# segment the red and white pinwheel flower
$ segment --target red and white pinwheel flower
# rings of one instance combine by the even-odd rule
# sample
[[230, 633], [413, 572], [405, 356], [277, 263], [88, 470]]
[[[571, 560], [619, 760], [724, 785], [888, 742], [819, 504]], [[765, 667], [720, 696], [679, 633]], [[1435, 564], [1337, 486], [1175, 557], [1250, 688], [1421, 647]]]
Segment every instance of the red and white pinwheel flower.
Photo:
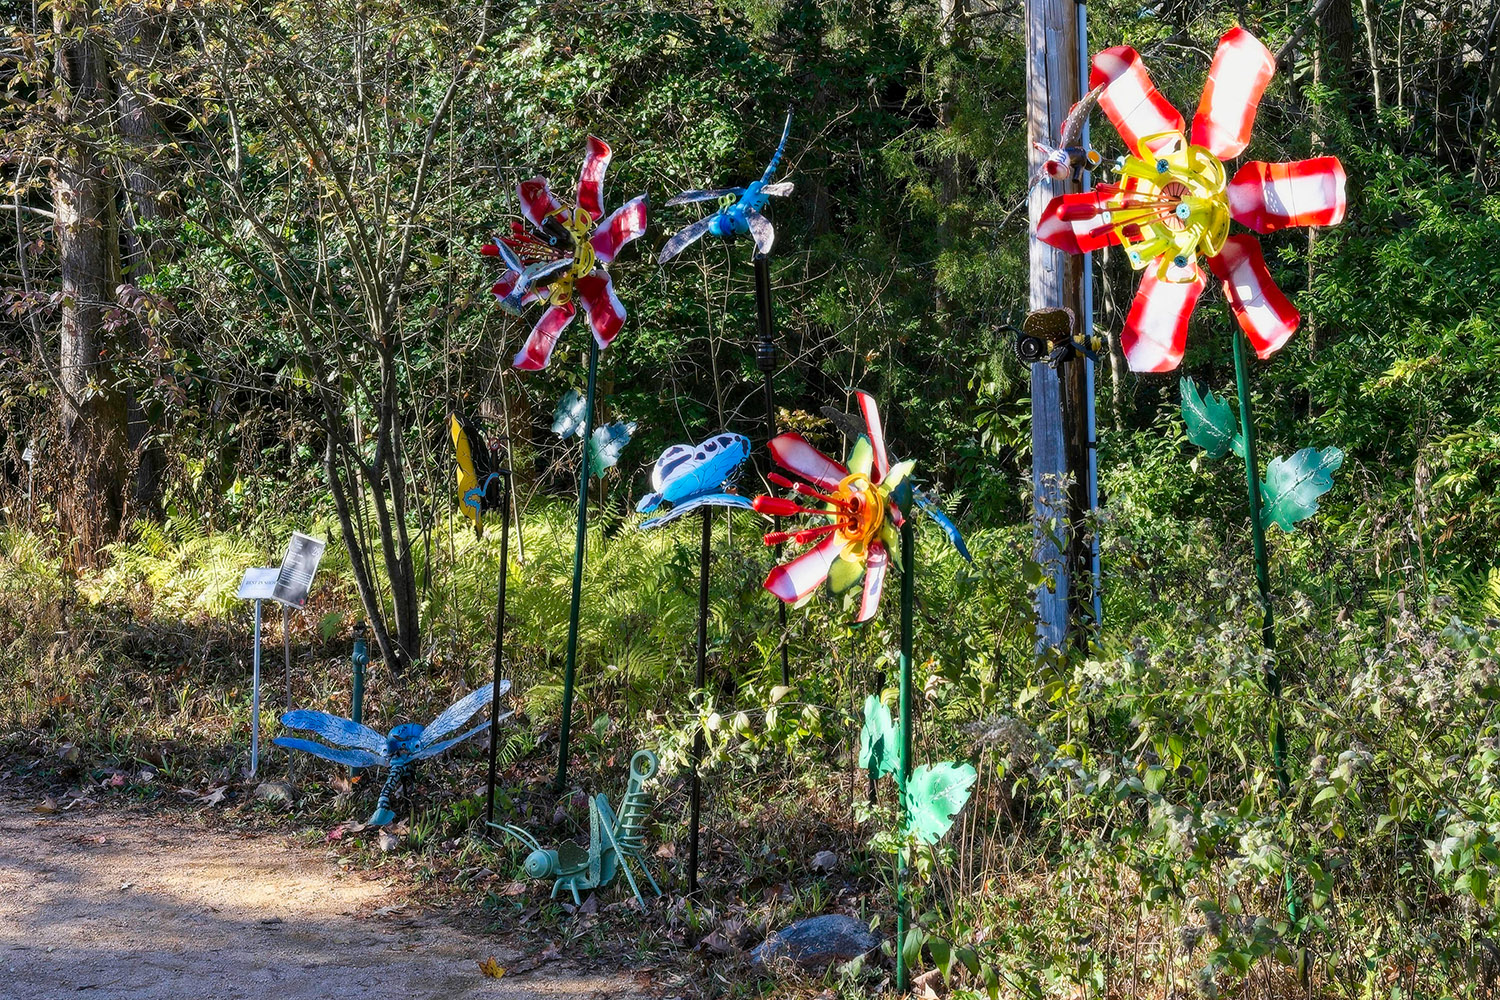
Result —
[[1233, 28], [1221, 38], [1187, 139], [1182, 115], [1154, 87], [1136, 50], [1123, 46], [1106, 49], [1092, 59], [1091, 87], [1103, 87], [1099, 102], [1133, 154], [1124, 157], [1120, 183], [1054, 198], [1044, 210], [1036, 231], [1041, 240], [1068, 252], [1085, 253], [1109, 245], [1122, 245], [1133, 267], [1145, 273], [1122, 332], [1121, 345], [1132, 371], [1167, 371], [1176, 367], [1184, 354], [1188, 320], [1208, 280], [1197, 262], [1200, 253], [1222, 285], [1232, 311], [1261, 359], [1276, 353], [1296, 330], [1301, 316], [1270, 276], [1258, 239], [1248, 234], [1228, 235], [1231, 218], [1260, 234], [1288, 228], [1339, 224], [1345, 213], [1345, 174], [1338, 159], [1330, 156], [1285, 163], [1246, 162], [1230, 179], [1224, 165], [1246, 149], [1259, 100], [1275, 71], [1275, 58], [1261, 42], [1242, 28]]
[[606, 267], [626, 244], [646, 231], [647, 201], [645, 194], [629, 201], [605, 219], [603, 205], [603, 179], [613, 152], [607, 143], [590, 135], [574, 204], [561, 203], [542, 176], [519, 183], [518, 194], [523, 214], [536, 232], [531, 234], [519, 221], [513, 224], [511, 232], [482, 247], [482, 254], [502, 257], [508, 271], [491, 289], [503, 307], [518, 316], [525, 305], [539, 301], [547, 305], [514, 362], [517, 367], [528, 371], [546, 368], [559, 337], [575, 316], [575, 296], [581, 301], [599, 348], [607, 348], [623, 326], [626, 314]]
[[771, 570], [763, 586], [790, 605], [804, 601], [825, 581], [836, 595], [864, 582], [856, 621], [868, 621], [877, 611], [889, 565], [900, 562], [897, 528], [904, 520], [891, 495], [913, 470], [915, 462], [889, 463], [879, 413], [873, 398], [864, 392], [856, 393], [866, 430], [851, 447], [847, 466], [827, 457], [797, 433], [783, 433], [770, 441], [769, 448], [775, 463], [803, 480], [799, 482], [773, 472], [770, 481], [825, 506], [816, 509], [787, 499], [760, 495], [751, 504], [756, 511], [776, 516], [808, 515], [825, 519], [830, 523], [797, 531], [773, 532], [764, 536], [767, 544], [818, 542], [813, 547]]

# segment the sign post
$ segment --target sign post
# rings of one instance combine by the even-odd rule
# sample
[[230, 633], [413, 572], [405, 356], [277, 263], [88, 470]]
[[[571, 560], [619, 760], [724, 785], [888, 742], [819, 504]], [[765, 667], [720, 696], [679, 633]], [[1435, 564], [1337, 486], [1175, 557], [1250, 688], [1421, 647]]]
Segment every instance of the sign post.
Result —
[[27, 520], [29, 526], [32, 520], [34, 475], [34, 464], [35, 458], [34, 445], [29, 441], [21, 456], [22, 460], [27, 466], [28, 470], [27, 485]]
[[254, 601], [254, 639], [252, 685], [251, 753], [250, 776], [255, 776], [258, 770], [261, 690], [260, 683], [262, 651], [262, 603], [273, 599], [282, 605], [286, 678], [287, 710], [291, 709], [291, 658], [288, 628], [290, 607], [304, 607], [318, 565], [327, 542], [294, 531], [281, 567], [258, 567], [245, 570], [237, 594], [238, 599]]

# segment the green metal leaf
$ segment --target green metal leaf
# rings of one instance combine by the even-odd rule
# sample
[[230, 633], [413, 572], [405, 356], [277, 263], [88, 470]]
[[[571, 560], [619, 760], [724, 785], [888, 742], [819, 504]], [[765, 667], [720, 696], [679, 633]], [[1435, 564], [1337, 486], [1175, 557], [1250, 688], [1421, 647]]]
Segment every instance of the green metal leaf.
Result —
[[1279, 457], [1270, 462], [1267, 480], [1261, 485], [1262, 497], [1261, 521], [1263, 526], [1277, 525], [1289, 533], [1297, 523], [1317, 512], [1319, 498], [1332, 487], [1332, 475], [1342, 464], [1345, 455], [1339, 448], [1331, 446], [1325, 449], [1303, 448], [1289, 458]]
[[600, 477], [606, 471], [616, 465], [623, 450], [628, 443], [638, 424], [633, 421], [612, 423], [595, 429], [592, 435], [589, 448], [589, 462], [591, 476]]
[[555, 409], [552, 427], [553, 432], [566, 439], [581, 433], [587, 401], [575, 390], [570, 390], [562, 398]]
[[894, 772], [897, 766], [898, 737], [891, 713], [878, 696], [869, 695], [864, 704], [864, 723], [860, 735], [859, 765], [867, 769], [873, 780]]
[[1189, 440], [1203, 449], [1209, 459], [1219, 459], [1232, 450], [1243, 458], [1244, 452], [1243, 436], [1239, 432], [1238, 420], [1226, 400], [1210, 390], [1200, 396], [1194, 380], [1184, 377], [1181, 381], [1181, 407]]
[[922, 765], [914, 769], [907, 783], [906, 796], [907, 833], [926, 845], [936, 844], [953, 826], [954, 817], [968, 801], [977, 773], [973, 766], [968, 764], [941, 763], [934, 765]]

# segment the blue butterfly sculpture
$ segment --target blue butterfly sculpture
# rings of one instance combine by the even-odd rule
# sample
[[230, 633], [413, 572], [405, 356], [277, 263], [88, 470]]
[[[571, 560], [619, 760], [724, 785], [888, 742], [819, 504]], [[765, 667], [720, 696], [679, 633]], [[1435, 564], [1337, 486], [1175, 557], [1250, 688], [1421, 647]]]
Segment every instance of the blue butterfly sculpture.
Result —
[[726, 238], [748, 233], [754, 239], [756, 257], [763, 257], [770, 253], [774, 240], [774, 229], [762, 212], [770, 196], [786, 196], [793, 191], [793, 182], [771, 182], [780, 164], [790, 131], [792, 115], [789, 111], [780, 142], [762, 177], [748, 186], [713, 190], [693, 190], [680, 194], [665, 202], [669, 206], [717, 200], [722, 204], [718, 210], [678, 232], [667, 241], [658, 258], [658, 264], [664, 264], [707, 233]]
[[672, 505], [670, 510], [639, 525], [643, 529], [656, 528], [704, 505], [752, 509], [751, 499], [722, 491], [722, 485], [734, 475], [750, 453], [750, 441], [742, 435], [726, 432], [712, 436], [696, 446], [680, 444], [669, 446], [657, 460], [652, 472], [652, 492], [643, 497], [637, 505], [637, 513], [647, 513], [657, 510], [665, 503]]
[[[368, 825], [383, 826], [392, 822], [396, 816], [390, 806], [390, 798], [400, 782], [420, 760], [433, 757], [514, 714], [506, 712], [450, 739], [443, 739], [462, 726], [476, 713], [491, 703], [493, 684], [488, 684], [458, 700], [426, 726], [410, 723], [396, 726], [387, 737], [368, 727], [344, 718], [314, 710], [293, 710], [282, 715], [281, 724], [289, 729], [311, 732], [334, 746], [295, 737], [278, 737], [272, 742], [284, 748], [304, 751], [326, 760], [356, 768], [383, 766], [390, 767], [390, 773], [381, 791], [376, 809]], [[511, 688], [510, 680], [501, 680], [499, 693], [503, 695]]]

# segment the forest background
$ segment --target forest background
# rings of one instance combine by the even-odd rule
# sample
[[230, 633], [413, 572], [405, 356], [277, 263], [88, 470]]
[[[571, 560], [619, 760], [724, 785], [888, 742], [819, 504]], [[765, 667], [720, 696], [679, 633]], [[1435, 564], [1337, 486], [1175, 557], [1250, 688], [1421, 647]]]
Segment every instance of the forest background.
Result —
[[[475, 413], [517, 468], [521, 523], [511, 667], [530, 719], [513, 757], [543, 759], [556, 712], [577, 451], [549, 432], [554, 403], [583, 380], [584, 329], [570, 329], [546, 373], [508, 368], [528, 327], [493, 307], [494, 266], [477, 248], [516, 216], [515, 183], [539, 172], [570, 188], [589, 131], [614, 144], [605, 204], [650, 193], [651, 231], [612, 268], [630, 320], [601, 365], [601, 419], [636, 421], [635, 440], [595, 489], [581, 672], [594, 766], [645, 737], [680, 755], [704, 727], [724, 794], [718, 863], [757, 867], [744, 885], [777, 884], [801, 857], [765, 814], [861, 845], [870, 830], [817, 775], [847, 766], [860, 694], [891, 672], [893, 633], [852, 630], [830, 605], [792, 615], [793, 691], [777, 686], [775, 609], [758, 588], [769, 561], [749, 521], [734, 524], [716, 555], [712, 637], [719, 686], [690, 710], [693, 532], [640, 537], [627, 520], [660, 448], [723, 428], [762, 437], [751, 272], [744, 244], [709, 243], [658, 269], [655, 248], [694, 216], [661, 207], [671, 193], [757, 177], [794, 109], [785, 169], [797, 193], [774, 203], [779, 420], [837, 452], [842, 443], [819, 409], [862, 387], [880, 398], [889, 436], [970, 537], [972, 568], [924, 540], [918, 598], [923, 752], [980, 762], [981, 792], [923, 895], [928, 963], [951, 965], [949, 941], [971, 948], [1017, 994], [1272, 990], [1275, 982], [1337, 996], [1478, 995], [1500, 967], [1492, 876], [1500, 874], [1496, 633], [1500, 611], [1500, 338], [1497, 333], [1500, 2], [1398, 1], [1091, 3], [1090, 49], [1130, 42], [1180, 109], [1193, 107], [1218, 35], [1242, 23], [1282, 56], [1247, 155], [1268, 161], [1335, 153], [1350, 174], [1348, 221], [1335, 229], [1268, 237], [1267, 258], [1305, 318], [1287, 349], [1254, 371], [1265, 454], [1337, 443], [1349, 456], [1317, 518], [1272, 544], [1295, 788], [1282, 798], [1270, 778], [1242, 483], [1234, 465], [1193, 458], [1177, 410], [1177, 376], [1130, 375], [1113, 339], [1098, 389], [1105, 622], [1090, 652], [1033, 660], [1028, 381], [1007, 329], [1026, 314], [1024, 51], [1020, 4], [812, 2], [690, 3], [0, 3], [8, 27], [0, 41], [0, 532], [0, 727], [11, 750], [73, 740], [116, 762], [179, 753], [184, 771], [227, 765], [245, 731], [243, 613], [231, 596], [242, 568], [274, 559], [290, 527], [322, 531], [333, 543], [321, 588], [295, 625], [313, 663], [298, 702], [339, 708], [349, 625], [370, 619], [381, 652], [379, 713], [421, 712], [485, 675], [498, 541], [477, 541], [456, 512], [446, 414]], [[1198, 310], [1181, 372], [1223, 392], [1232, 380], [1227, 309]], [[1120, 254], [1104, 254], [1096, 267], [1097, 328], [1114, 338], [1135, 283]], [[1093, 142], [1109, 158], [1124, 151], [1099, 115]]]

